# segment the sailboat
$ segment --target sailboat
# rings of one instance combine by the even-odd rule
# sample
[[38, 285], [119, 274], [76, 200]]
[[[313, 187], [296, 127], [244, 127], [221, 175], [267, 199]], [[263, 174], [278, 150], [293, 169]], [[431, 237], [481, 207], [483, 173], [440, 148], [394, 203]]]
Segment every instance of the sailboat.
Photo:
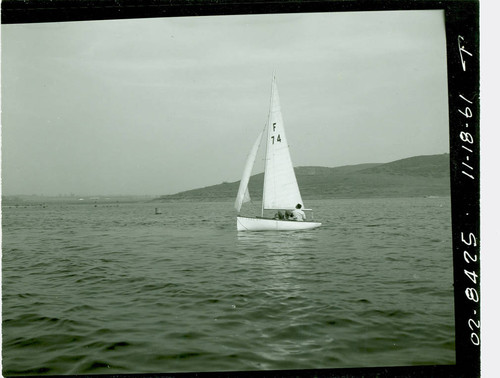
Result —
[[[264, 217], [264, 211], [272, 211], [272, 215], [293, 210], [299, 203], [303, 211], [312, 211], [312, 209], [306, 209], [302, 200], [292, 163], [284, 127], [275, 75], [273, 76], [270, 105], [268, 120], [264, 129], [259, 135], [252, 148], [246, 162], [235, 203], [235, 207], [238, 213], [237, 218], [237, 231], [294, 230], [305, 230], [319, 227], [322, 223], [306, 220], [302, 221], [287, 219], [277, 219], [269, 217]], [[248, 189], [248, 185], [250, 177], [260, 145], [264, 137], [266, 141], [266, 151], [261, 215], [253, 217], [241, 216], [240, 211], [243, 203], [251, 201]]]

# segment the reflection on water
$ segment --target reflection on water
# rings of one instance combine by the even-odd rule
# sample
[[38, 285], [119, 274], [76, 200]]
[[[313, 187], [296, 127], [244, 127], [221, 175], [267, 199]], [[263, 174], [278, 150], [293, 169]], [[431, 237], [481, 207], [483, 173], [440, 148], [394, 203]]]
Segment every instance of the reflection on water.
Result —
[[274, 231], [252, 232], [238, 232], [237, 235], [238, 247], [247, 249], [262, 248], [276, 253], [283, 252], [298, 252], [309, 242], [315, 239], [315, 236], [318, 234], [319, 230], [303, 230], [299, 231]]
[[301, 290], [300, 285], [295, 278], [306, 269], [307, 260], [311, 258], [318, 240], [318, 230], [305, 230], [301, 231], [276, 231], [254, 232], [241, 232], [237, 233], [237, 249], [241, 251], [238, 260], [242, 265], [253, 267], [267, 284], [274, 290], [281, 290], [289, 296], [293, 296], [296, 293]]

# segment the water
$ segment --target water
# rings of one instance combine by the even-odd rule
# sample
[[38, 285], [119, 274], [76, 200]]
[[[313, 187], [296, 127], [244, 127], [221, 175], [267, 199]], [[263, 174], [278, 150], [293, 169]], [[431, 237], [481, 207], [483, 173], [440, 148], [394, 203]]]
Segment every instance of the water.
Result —
[[[3, 374], [39, 374], [140, 373], [202, 371], [297, 369], [444, 364], [455, 364], [450, 198], [409, 198], [404, 199], [361, 199], [309, 201], [307, 205], [315, 209], [314, 217], [324, 223], [320, 229], [298, 232], [237, 233], [232, 202], [194, 203], [138, 203], [103, 206], [51, 203], [45, 207], [3, 207]], [[154, 215], [154, 207], [160, 207], [162, 214]]]

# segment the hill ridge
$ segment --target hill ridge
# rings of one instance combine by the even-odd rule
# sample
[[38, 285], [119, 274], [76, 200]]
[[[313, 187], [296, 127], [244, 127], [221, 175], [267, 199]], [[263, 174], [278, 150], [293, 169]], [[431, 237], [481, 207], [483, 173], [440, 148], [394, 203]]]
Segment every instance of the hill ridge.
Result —
[[[397, 160], [386, 163], [367, 163], [341, 166], [337, 167], [309, 166], [302, 166], [294, 167], [303, 199], [378, 197], [446, 196], [450, 195], [449, 165], [449, 153], [432, 155], [421, 155]], [[174, 194], [160, 196], [161, 200], [223, 200], [235, 198], [239, 185], [239, 181], [228, 182], [192, 189]], [[263, 172], [251, 176], [249, 184], [249, 191], [253, 199], [258, 200], [262, 197]]]

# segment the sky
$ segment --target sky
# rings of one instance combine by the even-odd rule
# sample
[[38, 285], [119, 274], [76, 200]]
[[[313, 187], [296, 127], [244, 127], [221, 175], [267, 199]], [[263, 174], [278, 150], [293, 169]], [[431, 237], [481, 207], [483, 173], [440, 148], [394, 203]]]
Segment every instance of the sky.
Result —
[[285, 127], [294, 165], [331, 167], [365, 163], [383, 163], [418, 155], [441, 154], [450, 151], [447, 98], [446, 47], [443, 11], [430, 10], [189, 17], [2, 25], [2, 191], [4, 195], [28, 194], [57, 195], [159, 195], [239, 180], [252, 144], [266, 123], [269, 107], [272, 73], [276, 72]]

